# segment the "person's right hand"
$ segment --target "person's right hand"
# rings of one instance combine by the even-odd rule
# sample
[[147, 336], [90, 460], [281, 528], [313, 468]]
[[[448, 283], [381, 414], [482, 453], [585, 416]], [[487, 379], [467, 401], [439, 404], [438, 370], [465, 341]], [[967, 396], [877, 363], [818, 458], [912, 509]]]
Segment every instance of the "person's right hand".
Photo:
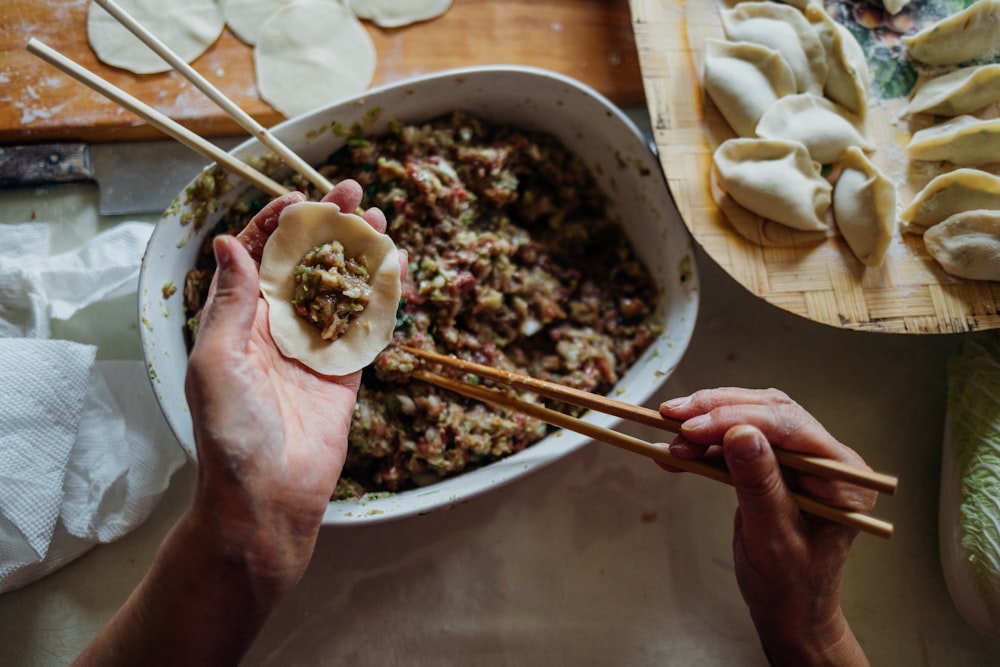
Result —
[[739, 504], [735, 518], [733, 548], [736, 579], [769, 659], [776, 665], [868, 665], [866, 659], [840, 608], [840, 590], [846, 559], [858, 530], [802, 513], [791, 494], [793, 490], [848, 510], [868, 512], [874, 507], [876, 492], [814, 475], [781, 470], [771, 446], [868, 468], [860, 455], [838, 441], [810, 414], [780, 391], [726, 388], [701, 391], [660, 405], [662, 415], [683, 421], [681, 433], [669, 449], [678, 458], [695, 459], [723, 456], [733, 480]]

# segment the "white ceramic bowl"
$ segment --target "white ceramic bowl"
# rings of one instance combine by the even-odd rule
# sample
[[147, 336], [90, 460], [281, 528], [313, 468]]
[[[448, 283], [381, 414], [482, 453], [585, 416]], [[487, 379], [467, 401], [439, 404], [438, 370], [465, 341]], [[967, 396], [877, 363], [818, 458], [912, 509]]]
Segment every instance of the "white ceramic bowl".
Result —
[[[329, 129], [334, 121], [348, 127], [358, 121], [371, 133], [380, 133], [390, 121], [417, 122], [460, 109], [498, 122], [553, 134], [587, 163], [605, 189], [637, 252], [652, 273], [662, 295], [656, 316], [665, 329], [620, 382], [612, 394], [621, 400], [642, 405], [675, 369], [688, 345], [696, 319], [699, 289], [690, 237], [675, 208], [660, 167], [644, 138], [627, 116], [594, 90], [561, 75], [533, 68], [498, 66], [452, 70], [387, 85], [278, 125], [271, 132], [314, 165], [321, 162], [345, 141]], [[192, 425], [183, 390], [187, 361], [182, 294], [165, 297], [164, 285], [182, 286], [206, 235], [231, 202], [247, 190], [245, 183], [230, 179], [236, 187], [221, 200], [219, 209], [198, 232], [182, 222], [184, 192], [155, 228], [143, 260], [139, 283], [140, 334], [145, 361], [157, 399], [178, 440], [193, 459], [195, 455]], [[588, 443], [589, 438], [560, 430], [523, 451], [505, 459], [421, 489], [354, 502], [331, 502], [325, 516], [326, 524], [351, 524], [380, 521], [423, 513], [460, 502], [544, 466]], [[235, 148], [232, 153], [245, 160], [268, 152], [254, 139]], [[610, 427], [620, 420], [590, 413], [586, 419]]]

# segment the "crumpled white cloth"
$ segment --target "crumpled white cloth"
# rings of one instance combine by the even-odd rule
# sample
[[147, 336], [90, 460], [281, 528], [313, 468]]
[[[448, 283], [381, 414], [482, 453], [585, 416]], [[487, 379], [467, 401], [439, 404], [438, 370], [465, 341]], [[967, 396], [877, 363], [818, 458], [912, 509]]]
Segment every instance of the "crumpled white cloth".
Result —
[[183, 464], [185, 456], [161, 414], [141, 360], [96, 360], [96, 346], [50, 338], [50, 319], [66, 320], [88, 305], [136, 292], [139, 267], [153, 225], [139, 222], [119, 224], [72, 251], [49, 256], [49, 227], [44, 223], [0, 224], [0, 425], [0, 592], [16, 589], [75, 559], [94, 545], [119, 539], [144, 521], [164, 491], [173, 472]]

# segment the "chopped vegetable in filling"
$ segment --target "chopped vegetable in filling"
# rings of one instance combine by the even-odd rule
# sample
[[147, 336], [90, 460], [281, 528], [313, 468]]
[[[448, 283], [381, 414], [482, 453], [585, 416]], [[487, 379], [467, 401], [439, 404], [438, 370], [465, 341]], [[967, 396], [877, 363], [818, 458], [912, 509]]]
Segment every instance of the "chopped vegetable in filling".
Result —
[[319, 329], [322, 340], [336, 341], [347, 329], [353, 319], [366, 308], [374, 291], [369, 283], [370, 275], [364, 258], [346, 258], [341, 243], [334, 241], [312, 249], [295, 269], [295, 287], [293, 302], [297, 313]]

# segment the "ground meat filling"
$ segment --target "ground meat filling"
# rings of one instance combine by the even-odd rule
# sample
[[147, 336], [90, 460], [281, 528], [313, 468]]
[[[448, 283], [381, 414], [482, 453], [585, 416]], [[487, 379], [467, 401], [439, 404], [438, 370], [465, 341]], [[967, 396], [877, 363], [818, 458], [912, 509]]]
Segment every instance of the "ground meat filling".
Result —
[[370, 275], [364, 259], [345, 257], [344, 247], [335, 241], [318, 247], [306, 254], [300, 264], [294, 269], [295, 285], [293, 304], [298, 315], [306, 319], [318, 329], [323, 340], [334, 341], [344, 334], [355, 317], [365, 310], [374, 291], [369, 283]]
[[[609, 215], [607, 198], [587, 167], [551, 136], [527, 132], [458, 113], [417, 125], [395, 124], [382, 136], [369, 136], [357, 128], [320, 170], [333, 182], [353, 177], [364, 187], [363, 208], [378, 207], [387, 215], [389, 237], [410, 257], [393, 341], [606, 394], [660, 332], [650, 320], [659, 300], [652, 278], [631, 249], [620, 223]], [[416, 360], [391, 345], [364, 371], [351, 427], [347, 460], [334, 498], [348, 498], [375, 492], [393, 492], [424, 486], [521, 451], [546, 435], [551, 429], [535, 419], [469, 400], [410, 379]], [[185, 289], [194, 332], [207, 280], [214, 268], [209, 244]], [[235, 210], [218, 226], [218, 233], [239, 231], [262, 203]], [[291, 180], [288, 184], [320, 198], [304, 180]], [[616, 165], [601, 177], [606, 187], [613, 188]], [[540, 402], [533, 394], [520, 398]]]

